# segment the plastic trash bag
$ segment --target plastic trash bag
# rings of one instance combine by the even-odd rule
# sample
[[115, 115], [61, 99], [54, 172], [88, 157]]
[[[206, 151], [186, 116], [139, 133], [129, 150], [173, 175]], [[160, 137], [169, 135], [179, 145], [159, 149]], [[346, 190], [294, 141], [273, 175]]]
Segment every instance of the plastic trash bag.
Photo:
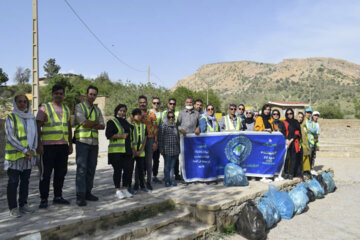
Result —
[[315, 197], [315, 198], [319, 199], [317, 198], [323, 198], [324, 196], [324, 191], [320, 184], [316, 179], [317, 178], [313, 178], [312, 180], [306, 183], [306, 187], [307, 187], [314, 193]]
[[227, 186], [245, 186], [249, 185], [248, 181], [242, 168], [239, 166], [233, 163], [229, 163], [225, 166], [224, 175], [224, 185]]
[[307, 191], [303, 184], [301, 184], [289, 192], [289, 196], [292, 200], [295, 206], [294, 211], [296, 215], [301, 214], [305, 209], [309, 200], [308, 196], [307, 195]]
[[286, 219], [290, 219], [293, 217], [294, 211], [294, 204], [290, 197], [289, 196], [285, 191], [277, 191], [277, 187], [271, 184], [270, 183], [268, 193], [265, 195], [271, 200], [278, 210], [281, 216], [281, 218]]
[[258, 240], [259, 239], [266, 239], [267, 236], [266, 231], [266, 223], [261, 212], [258, 209], [252, 201], [247, 201], [244, 207], [240, 212], [238, 216], [238, 218], [235, 224], [236, 231], [245, 238], [250, 239]]
[[257, 207], [262, 214], [265, 220], [268, 229], [269, 228], [270, 228], [275, 224], [280, 221], [281, 217], [279, 211], [270, 199], [266, 197], [264, 197], [260, 200], [262, 201], [258, 201], [258, 205]]
[[312, 202], [316, 200], [315, 194], [312, 192], [310, 188], [306, 187], [307, 193], [308, 199], [309, 197], [309, 202]]
[[328, 194], [327, 193], [327, 186], [324, 180], [323, 179], [322, 175], [318, 175], [315, 177], [318, 182], [319, 182], [321, 186], [324, 191], [324, 195]]
[[335, 191], [336, 187], [335, 183], [332, 177], [332, 174], [331, 173], [323, 172], [322, 175], [323, 179], [327, 186], [327, 192], [330, 193], [334, 191]]

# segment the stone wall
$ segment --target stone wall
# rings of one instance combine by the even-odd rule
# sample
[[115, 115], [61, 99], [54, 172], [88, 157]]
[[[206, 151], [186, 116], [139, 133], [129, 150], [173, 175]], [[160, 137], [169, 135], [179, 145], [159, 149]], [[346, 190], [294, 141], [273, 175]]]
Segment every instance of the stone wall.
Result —
[[5, 121], [4, 119], [0, 119], [0, 175], [4, 173], [3, 169], [3, 165], [5, 152]]

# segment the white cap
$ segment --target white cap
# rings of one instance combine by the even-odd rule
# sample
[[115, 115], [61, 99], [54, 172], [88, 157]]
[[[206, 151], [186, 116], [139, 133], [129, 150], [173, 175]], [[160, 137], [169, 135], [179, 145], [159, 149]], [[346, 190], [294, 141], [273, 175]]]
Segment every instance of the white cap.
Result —
[[320, 116], [320, 113], [318, 111], [314, 111], [312, 114], [312, 116], [316, 115]]

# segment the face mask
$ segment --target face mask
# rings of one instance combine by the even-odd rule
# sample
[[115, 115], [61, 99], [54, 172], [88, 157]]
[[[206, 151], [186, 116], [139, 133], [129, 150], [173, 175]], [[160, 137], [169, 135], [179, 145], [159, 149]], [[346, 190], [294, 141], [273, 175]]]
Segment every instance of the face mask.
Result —
[[125, 119], [125, 115], [124, 117], [120, 117], [117, 113], [116, 117], [123, 119]]
[[186, 106], [184, 107], [188, 110], [192, 110], [193, 108], [193, 106]]

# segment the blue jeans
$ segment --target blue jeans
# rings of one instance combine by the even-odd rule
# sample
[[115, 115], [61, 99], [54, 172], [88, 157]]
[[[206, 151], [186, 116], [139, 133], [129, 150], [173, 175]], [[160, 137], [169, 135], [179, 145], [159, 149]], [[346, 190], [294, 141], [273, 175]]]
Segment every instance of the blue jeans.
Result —
[[174, 169], [175, 163], [178, 158], [178, 155], [171, 156], [165, 155], [164, 156], [164, 171], [165, 183], [170, 183], [174, 181], [173, 177], [174, 173]]
[[93, 187], [93, 182], [97, 163], [98, 151], [98, 145], [90, 145], [79, 142], [76, 142], [76, 162], [77, 166], [76, 173], [76, 194], [78, 198], [85, 198], [87, 194], [90, 194]]

